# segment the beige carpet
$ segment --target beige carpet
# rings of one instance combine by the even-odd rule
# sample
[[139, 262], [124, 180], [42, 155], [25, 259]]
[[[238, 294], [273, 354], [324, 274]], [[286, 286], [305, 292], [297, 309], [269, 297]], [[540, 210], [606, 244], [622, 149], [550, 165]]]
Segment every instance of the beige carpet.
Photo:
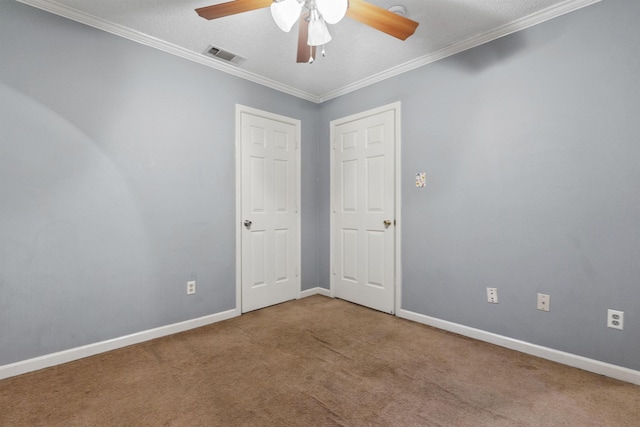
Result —
[[0, 381], [0, 426], [298, 426], [640, 426], [640, 387], [550, 362], [390, 316], [339, 300], [316, 296], [257, 311], [220, 323], [29, 374]]

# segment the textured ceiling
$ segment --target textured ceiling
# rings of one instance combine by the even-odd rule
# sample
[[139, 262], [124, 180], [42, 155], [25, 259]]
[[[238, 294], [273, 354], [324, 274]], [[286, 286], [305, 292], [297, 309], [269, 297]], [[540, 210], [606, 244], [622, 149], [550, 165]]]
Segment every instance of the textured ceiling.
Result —
[[[318, 58], [313, 64], [296, 64], [297, 26], [289, 33], [281, 32], [273, 21], [268, 8], [210, 21], [201, 18], [194, 12], [195, 8], [223, 2], [218, 0], [18, 0], [23, 2], [176, 54], [313, 101], [320, 102], [377, 81], [549, 19], [600, 0], [368, 0], [373, 4], [386, 8], [401, 3], [408, 11], [407, 17], [421, 24], [413, 36], [401, 41], [348, 18], [328, 27], [334, 38], [326, 47], [327, 56]], [[211, 44], [248, 59], [238, 66], [223, 64], [202, 54]]]

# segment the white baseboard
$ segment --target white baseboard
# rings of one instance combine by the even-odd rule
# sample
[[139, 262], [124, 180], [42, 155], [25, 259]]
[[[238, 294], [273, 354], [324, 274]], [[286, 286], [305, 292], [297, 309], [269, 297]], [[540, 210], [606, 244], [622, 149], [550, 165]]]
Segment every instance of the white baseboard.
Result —
[[481, 330], [431, 317], [410, 311], [401, 309], [397, 314], [398, 317], [424, 324], [503, 347], [563, 364], [630, 383], [640, 385], [640, 371], [635, 370], [564, 352], [518, 340]]
[[[106, 352], [177, 333], [236, 317], [242, 313], [239, 309], [232, 309], [223, 312], [140, 332], [125, 336], [62, 351], [5, 365], [0, 366], [0, 380], [50, 367]], [[330, 297], [330, 290], [323, 288], [317, 287], [300, 292], [299, 298], [307, 297], [318, 294]]]
[[[402, 309], [397, 312], [398, 317], [424, 324], [472, 338], [570, 366], [630, 383], [640, 385], [640, 371], [635, 370], [556, 350], [473, 328]], [[204, 326], [239, 316], [240, 310], [233, 309], [226, 311], [121, 337], [71, 349], [22, 361], [6, 365], [0, 366], [0, 380], [106, 352], [173, 334]], [[318, 294], [331, 297], [329, 289], [317, 287], [300, 292], [299, 299]]]
[[331, 297], [331, 293], [329, 289], [324, 288], [320, 287], [317, 287], [302, 291], [301, 291], [298, 298], [299, 299], [311, 296], [318, 294], [329, 297]]
[[6, 365], [0, 366], [0, 380], [11, 377], [95, 355], [169, 335], [208, 325], [235, 317], [240, 315], [240, 311], [236, 309], [226, 311], [190, 320], [135, 333], [121, 337], [54, 353]]

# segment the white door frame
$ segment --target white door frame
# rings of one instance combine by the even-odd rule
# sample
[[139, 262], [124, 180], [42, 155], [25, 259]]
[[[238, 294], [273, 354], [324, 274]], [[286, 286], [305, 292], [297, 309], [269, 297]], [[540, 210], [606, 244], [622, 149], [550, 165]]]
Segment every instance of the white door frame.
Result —
[[[297, 275], [301, 277], [301, 156], [301, 121], [296, 119], [257, 109], [239, 104], [236, 104], [235, 125], [235, 168], [236, 226], [236, 301], [235, 314], [238, 316], [242, 314], [242, 233], [243, 229], [242, 220], [242, 139], [241, 114], [245, 113], [291, 124], [295, 126], [296, 132], [296, 180], [295, 185], [296, 211], [300, 217], [297, 226], [296, 259], [295, 268]], [[298, 294], [299, 296], [301, 291], [299, 288]]]
[[330, 213], [330, 293], [331, 297], [335, 297], [335, 267], [334, 263], [335, 245], [335, 204], [334, 199], [335, 193], [334, 170], [335, 158], [334, 151], [336, 142], [334, 133], [336, 126], [342, 123], [356, 120], [369, 116], [379, 114], [386, 111], [394, 110], [395, 142], [395, 157], [394, 172], [395, 187], [394, 214], [396, 223], [393, 230], [394, 234], [395, 248], [395, 269], [394, 284], [395, 292], [394, 313], [396, 316], [401, 308], [402, 299], [401, 296], [402, 273], [401, 252], [401, 228], [402, 224], [401, 217], [401, 101], [393, 103], [338, 119], [330, 121]]

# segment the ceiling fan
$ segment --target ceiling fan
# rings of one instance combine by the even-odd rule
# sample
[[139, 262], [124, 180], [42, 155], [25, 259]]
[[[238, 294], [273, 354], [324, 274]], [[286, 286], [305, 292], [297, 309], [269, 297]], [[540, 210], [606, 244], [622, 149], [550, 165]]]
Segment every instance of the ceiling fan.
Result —
[[273, 18], [279, 28], [286, 32], [290, 31], [295, 23], [299, 20], [299, 27], [297, 63], [313, 63], [317, 46], [322, 46], [322, 53], [324, 57], [324, 45], [332, 39], [326, 24], [336, 24], [345, 16], [349, 17], [401, 40], [405, 40], [414, 33], [419, 23], [386, 9], [374, 5], [364, 0], [234, 0], [196, 9], [197, 14], [202, 17], [210, 20], [263, 8], [270, 7]]

